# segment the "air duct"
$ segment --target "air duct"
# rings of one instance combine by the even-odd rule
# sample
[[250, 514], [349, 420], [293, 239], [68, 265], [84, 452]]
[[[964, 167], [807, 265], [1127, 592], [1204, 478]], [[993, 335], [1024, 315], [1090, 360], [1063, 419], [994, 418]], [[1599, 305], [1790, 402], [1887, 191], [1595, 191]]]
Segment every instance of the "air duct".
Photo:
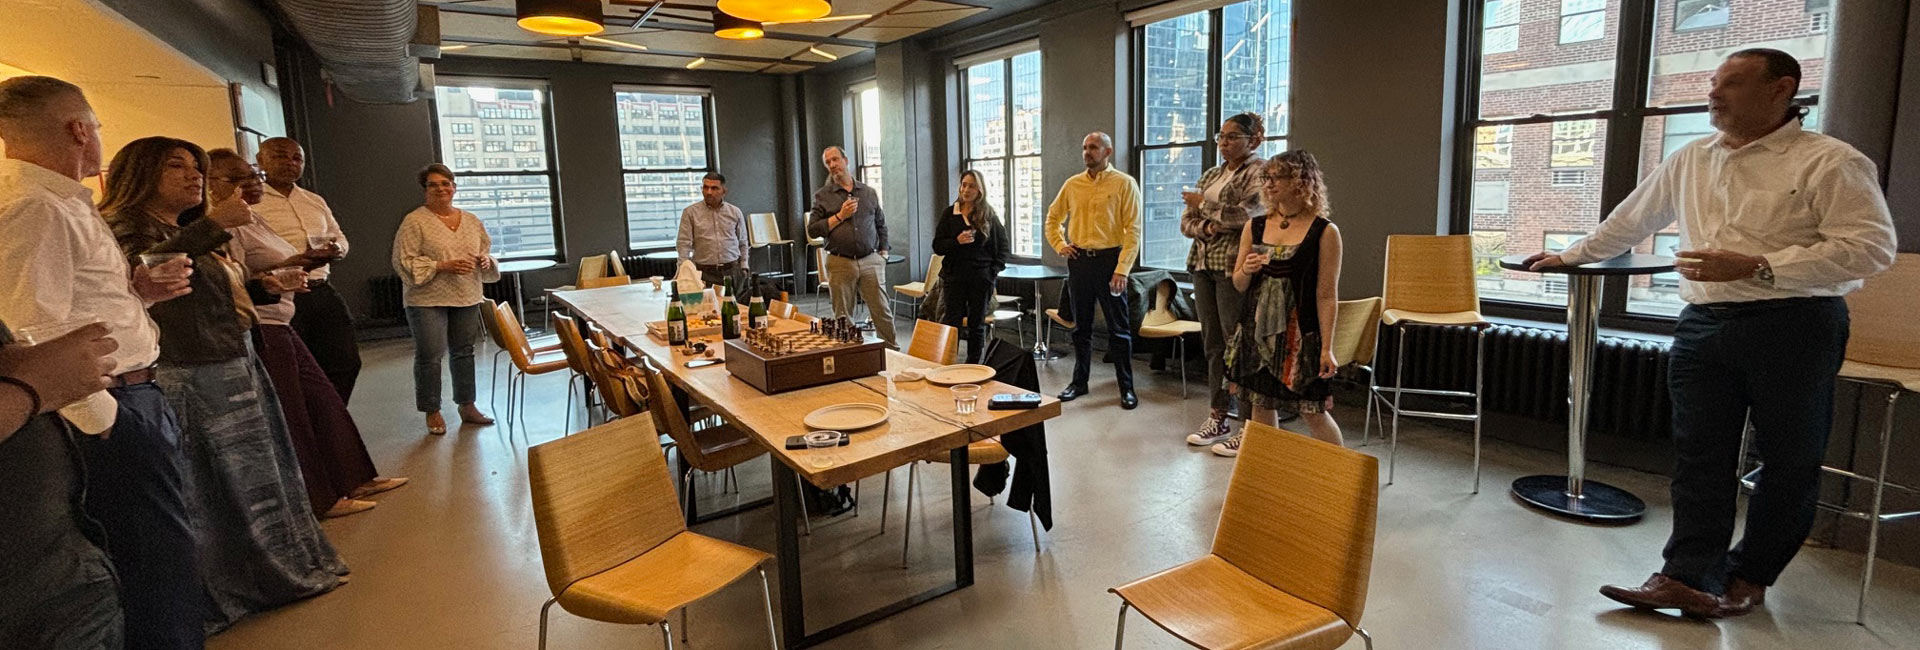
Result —
[[415, 100], [420, 71], [418, 58], [409, 54], [409, 47], [417, 26], [416, 2], [412, 0], [276, 0], [275, 4], [321, 61], [333, 81], [347, 98], [366, 103], [409, 103]]

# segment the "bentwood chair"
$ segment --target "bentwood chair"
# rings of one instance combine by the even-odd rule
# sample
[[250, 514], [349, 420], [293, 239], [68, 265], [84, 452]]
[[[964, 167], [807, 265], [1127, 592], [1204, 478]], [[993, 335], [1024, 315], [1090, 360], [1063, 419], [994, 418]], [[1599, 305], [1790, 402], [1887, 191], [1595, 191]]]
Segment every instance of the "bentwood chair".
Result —
[[687, 531], [652, 421], [646, 418], [624, 418], [528, 449], [528, 468], [532, 507], [543, 563], [551, 595], [541, 608], [539, 648], [546, 649], [550, 608], [556, 603], [569, 613], [592, 620], [615, 623], [660, 626], [666, 649], [674, 648], [669, 613], [680, 610], [682, 641], [687, 640], [686, 608], [753, 572], [759, 572], [771, 648], [780, 648], [763, 564], [772, 557], [763, 552]]
[[744, 430], [717, 417], [701, 418], [707, 425], [698, 427], [690, 425], [660, 370], [633, 364], [632, 370], [645, 377], [648, 388], [646, 396], [649, 411], [657, 427], [672, 439], [684, 470], [681, 483], [684, 494], [687, 523], [691, 525], [726, 517], [772, 503], [769, 499], [702, 516], [695, 509], [694, 471], [712, 474], [726, 473], [743, 463], [764, 456], [767, 450], [754, 442]]
[[[1873, 475], [1861, 470], [1822, 465], [1823, 472], [1872, 486], [1870, 502], [1864, 511], [1843, 503], [1818, 502], [1820, 509], [1868, 522], [1868, 537], [1856, 608], [1856, 623], [1865, 626], [1867, 602], [1876, 565], [1881, 523], [1920, 517], [1920, 510], [1886, 512], [1884, 502], [1888, 487], [1912, 495], [1920, 494], [1920, 489], [1887, 480], [1896, 408], [1902, 395], [1920, 392], [1920, 321], [1913, 317], [1920, 312], [1920, 294], [1913, 288], [1920, 285], [1920, 253], [1899, 253], [1891, 270], [1866, 281], [1862, 288], [1846, 296], [1850, 318], [1849, 341], [1838, 379], [1887, 392], [1877, 440], [1878, 460]], [[1761, 468], [1746, 472], [1745, 465], [1753, 428], [1750, 421], [1741, 441], [1742, 484], [1752, 490]]]
[[1123, 600], [1116, 629], [1116, 650], [1122, 647], [1127, 611], [1130, 607], [1188, 644], [1207, 649], [1334, 650], [1358, 633], [1369, 650], [1373, 641], [1360, 625], [1368, 589], [1377, 518], [1378, 462], [1374, 457], [1260, 423], [1249, 423], [1230, 481], [1211, 552], [1201, 558], [1110, 590]]
[[773, 317], [786, 320], [795, 320], [804, 315], [800, 313], [794, 305], [784, 300], [775, 299], [766, 301], [768, 313]]
[[[1387, 242], [1381, 323], [1396, 333], [1394, 387], [1372, 386], [1369, 394], [1392, 393], [1392, 399], [1382, 403], [1392, 414], [1388, 460], [1388, 486], [1393, 483], [1399, 417], [1404, 416], [1473, 422], [1473, 493], [1479, 493], [1481, 471], [1481, 438], [1486, 334], [1493, 324], [1480, 315], [1472, 253], [1472, 238], [1467, 235], [1390, 235]], [[1413, 327], [1469, 327], [1475, 330], [1475, 376], [1473, 391], [1406, 387], [1405, 367], [1407, 331]], [[1473, 413], [1402, 409], [1401, 397], [1407, 394], [1452, 400], [1472, 400]]]
[[[499, 307], [499, 302], [487, 298], [483, 304], [481, 319], [485, 330], [494, 349], [489, 368], [489, 402], [491, 411], [498, 412], [496, 385], [499, 365], [502, 355], [509, 354], [508, 345], [502, 333], [495, 313]], [[540, 354], [561, 351], [561, 345], [556, 339], [552, 344], [535, 345], [532, 349], [533, 353]]]
[[1147, 339], [1171, 339], [1179, 363], [1182, 399], [1187, 398], [1186, 336], [1201, 333], [1202, 327], [1198, 321], [1179, 319], [1170, 306], [1176, 283], [1170, 279], [1161, 282], [1155, 288], [1152, 306], [1145, 315], [1137, 332], [1138, 336]]
[[564, 313], [552, 314], [554, 329], [560, 340], [561, 347], [571, 372], [565, 405], [566, 413], [565, 430], [569, 435], [572, 431], [571, 419], [574, 409], [574, 392], [576, 384], [580, 384], [583, 398], [588, 404], [585, 420], [586, 426], [592, 426], [592, 415], [591, 398], [596, 381], [594, 377], [598, 370], [577, 323], [572, 316]]
[[907, 352], [911, 356], [935, 363], [946, 365], [955, 363], [959, 348], [959, 330], [955, 327], [922, 319], [917, 319]]
[[1365, 373], [1368, 403], [1363, 431], [1362, 444], [1370, 439], [1371, 426], [1376, 413], [1384, 413], [1381, 403], [1386, 399], [1376, 390], [1376, 373], [1373, 367], [1377, 347], [1382, 299], [1377, 296], [1359, 299], [1338, 301], [1332, 337], [1332, 348], [1336, 358], [1342, 365]]
[[[900, 304], [917, 305], [927, 299], [927, 292], [933, 290], [933, 285], [940, 283], [940, 264], [948, 258], [944, 255], [936, 255], [927, 260], [927, 277], [904, 284], [893, 285], [893, 300], [897, 308]], [[893, 313], [905, 313], [899, 309], [895, 309]]]
[[509, 408], [507, 420], [510, 428], [517, 416], [524, 435], [524, 407], [527, 379], [531, 376], [547, 374], [571, 368], [563, 351], [537, 352], [531, 347], [510, 305], [500, 304], [493, 309], [495, 323], [499, 330], [512, 364], [508, 376], [508, 390]]

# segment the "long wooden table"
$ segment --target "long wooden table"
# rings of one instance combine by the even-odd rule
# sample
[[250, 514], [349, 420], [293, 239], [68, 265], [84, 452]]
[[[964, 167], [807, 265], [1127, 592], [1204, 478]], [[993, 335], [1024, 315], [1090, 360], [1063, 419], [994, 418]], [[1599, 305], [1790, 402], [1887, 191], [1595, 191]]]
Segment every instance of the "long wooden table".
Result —
[[[983, 382], [980, 402], [972, 415], [956, 415], [948, 388], [923, 382], [895, 382], [884, 376], [873, 376], [770, 395], [733, 377], [720, 365], [689, 369], [684, 363], [692, 359], [649, 335], [645, 323], [663, 319], [668, 295], [645, 284], [559, 292], [553, 297], [579, 316], [597, 325], [626, 350], [650, 359], [677, 386], [727, 420], [736, 424], [769, 453], [776, 510], [776, 539], [781, 589], [784, 647], [804, 649], [973, 584], [973, 562], [966, 444], [1010, 432], [1059, 416], [1062, 407], [1056, 398], [1043, 396], [1040, 408], [992, 412], [985, 407], [991, 394], [1028, 392], [998, 381]], [[797, 526], [801, 511], [795, 475], [821, 488], [831, 488], [943, 453], [948, 453], [952, 480], [955, 577], [952, 581], [810, 634], [806, 631]], [[820, 407], [856, 402], [888, 406], [887, 422], [855, 433], [847, 446], [824, 449], [786, 450], [785, 438], [806, 433], [805, 416]], [[938, 366], [891, 349], [887, 354], [888, 371]], [[724, 358], [725, 349], [711, 336], [709, 346], [717, 358]]]

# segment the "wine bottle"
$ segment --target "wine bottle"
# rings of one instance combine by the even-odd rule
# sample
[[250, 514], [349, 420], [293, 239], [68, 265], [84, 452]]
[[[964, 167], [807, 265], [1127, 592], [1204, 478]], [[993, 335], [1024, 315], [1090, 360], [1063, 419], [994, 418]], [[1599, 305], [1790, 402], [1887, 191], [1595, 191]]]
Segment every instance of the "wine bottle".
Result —
[[686, 313], [679, 296], [676, 283], [670, 294], [670, 302], [666, 314], [667, 338], [670, 346], [685, 346], [688, 342], [688, 326]]
[[770, 321], [765, 303], [760, 295], [755, 295], [750, 299], [749, 314], [750, 326], [756, 329], [762, 329], [770, 326]]
[[740, 315], [738, 306], [732, 290], [732, 281], [730, 277], [726, 283], [726, 293], [722, 300], [720, 311], [723, 339], [736, 339], [740, 337]]

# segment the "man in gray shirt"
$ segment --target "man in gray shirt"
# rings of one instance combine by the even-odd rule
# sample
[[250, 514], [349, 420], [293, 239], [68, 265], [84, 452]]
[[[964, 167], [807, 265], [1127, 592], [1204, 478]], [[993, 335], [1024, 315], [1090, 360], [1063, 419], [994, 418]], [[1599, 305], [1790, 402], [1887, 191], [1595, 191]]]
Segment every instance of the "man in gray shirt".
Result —
[[868, 305], [879, 336], [890, 345], [896, 345], [894, 326], [888, 302], [882, 290], [888, 250], [888, 233], [879, 198], [872, 187], [855, 180], [849, 172], [843, 150], [835, 145], [823, 150], [822, 159], [830, 174], [829, 181], [814, 192], [807, 231], [810, 237], [824, 237], [827, 265], [825, 271], [835, 316], [851, 316], [857, 300], [863, 300]]
[[746, 219], [738, 207], [724, 201], [727, 191], [725, 177], [717, 172], [708, 172], [702, 180], [703, 201], [688, 206], [683, 211], [677, 238], [677, 251], [680, 259], [693, 261], [701, 273], [702, 281], [710, 285], [722, 284], [726, 278], [733, 278], [737, 291], [745, 285], [745, 271], [750, 248]]

